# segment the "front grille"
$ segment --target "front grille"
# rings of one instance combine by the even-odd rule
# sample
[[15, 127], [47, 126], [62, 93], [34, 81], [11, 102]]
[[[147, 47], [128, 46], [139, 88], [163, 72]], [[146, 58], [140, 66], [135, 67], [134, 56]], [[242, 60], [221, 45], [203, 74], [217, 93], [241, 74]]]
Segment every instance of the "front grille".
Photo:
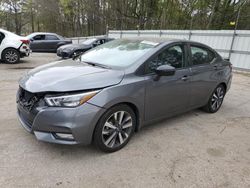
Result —
[[27, 91], [20, 87], [17, 94], [18, 112], [19, 116], [24, 123], [31, 129], [32, 125], [36, 115], [38, 112], [36, 108], [35, 108], [38, 104], [39, 101], [41, 97], [38, 95]]
[[38, 96], [35, 94], [27, 91], [20, 87], [18, 92], [17, 101], [22, 107], [29, 111], [31, 111], [39, 100]]
[[34, 115], [25, 113], [25, 112], [20, 109], [18, 109], [18, 113], [20, 118], [26, 126], [28, 126], [29, 129], [33, 128], [32, 127], [33, 122], [35, 117]]

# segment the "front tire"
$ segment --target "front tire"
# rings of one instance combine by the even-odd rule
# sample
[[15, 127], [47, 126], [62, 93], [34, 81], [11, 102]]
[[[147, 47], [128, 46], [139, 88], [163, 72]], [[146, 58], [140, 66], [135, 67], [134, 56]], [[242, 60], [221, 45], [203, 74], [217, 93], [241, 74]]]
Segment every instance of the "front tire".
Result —
[[135, 114], [129, 106], [121, 104], [123, 105], [118, 105], [111, 108], [101, 117], [96, 127], [94, 134], [94, 142], [97, 147], [101, 150], [105, 152], [114, 152], [119, 150], [125, 146], [128, 143], [134, 132], [136, 123], [136, 118]]
[[213, 113], [217, 112], [220, 108], [223, 102], [226, 91], [224, 86], [222, 85], [220, 85], [215, 88], [217, 89], [215, 89], [210, 97], [208, 102], [204, 108], [203, 108], [206, 112]]
[[3, 59], [5, 63], [11, 64], [15, 64], [19, 62], [20, 58], [20, 54], [18, 50], [11, 48], [9, 49], [7, 49], [3, 51], [2, 58]]

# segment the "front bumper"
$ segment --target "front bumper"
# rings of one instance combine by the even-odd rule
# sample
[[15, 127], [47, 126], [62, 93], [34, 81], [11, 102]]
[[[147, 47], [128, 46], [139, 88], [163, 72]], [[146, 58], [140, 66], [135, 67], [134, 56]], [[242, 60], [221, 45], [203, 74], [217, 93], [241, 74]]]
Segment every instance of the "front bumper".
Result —
[[57, 56], [64, 58], [71, 58], [73, 53], [72, 52], [68, 52], [58, 49], [57, 52]]
[[[87, 145], [91, 143], [94, 130], [96, 124], [99, 119], [106, 109], [101, 108], [91, 104], [87, 103], [75, 108], [44, 107], [39, 109], [39, 107], [30, 111], [28, 111], [18, 103], [17, 106], [17, 110], [18, 118], [23, 127], [29, 132], [33, 132], [38, 140], [52, 143], [63, 144], [82, 144]], [[58, 134], [62, 133], [66, 135], [71, 135], [73, 139], [67, 139], [57, 136], [57, 132]]]
[[19, 49], [20, 51], [21, 57], [29, 56], [31, 52], [30, 47], [26, 45], [22, 45]]

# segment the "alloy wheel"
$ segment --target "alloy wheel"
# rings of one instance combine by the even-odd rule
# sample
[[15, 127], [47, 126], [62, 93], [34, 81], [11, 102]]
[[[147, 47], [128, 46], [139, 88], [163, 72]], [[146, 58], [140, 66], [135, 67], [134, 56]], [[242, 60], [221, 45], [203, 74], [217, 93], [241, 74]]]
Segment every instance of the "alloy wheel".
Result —
[[113, 148], [118, 147], [124, 143], [129, 137], [131, 135], [132, 131], [133, 124], [132, 117], [128, 112], [124, 111], [120, 111], [113, 113], [107, 120], [104, 125], [102, 131], [102, 140], [106, 147]]
[[211, 101], [211, 107], [213, 111], [215, 111], [219, 109], [223, 101], [224, 95], [224, 89], [223, 91], [222, 87], [217, 87], [215, 91], [212, 96]]
[[5, 55], [5, 60], [9, 62], [10, 63], [16, 63], [14, 62], [18, 61], [18, 54], [13, 50], [8, 50]]

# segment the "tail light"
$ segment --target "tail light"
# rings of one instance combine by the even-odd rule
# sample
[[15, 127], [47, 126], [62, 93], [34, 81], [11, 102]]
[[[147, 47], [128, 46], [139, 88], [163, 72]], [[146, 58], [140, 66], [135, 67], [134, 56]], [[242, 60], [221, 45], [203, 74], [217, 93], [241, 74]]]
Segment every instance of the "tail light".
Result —
[[21, 40], [21, 42], [27, 45], [29, 45], [30, 41], [28, 40]]

